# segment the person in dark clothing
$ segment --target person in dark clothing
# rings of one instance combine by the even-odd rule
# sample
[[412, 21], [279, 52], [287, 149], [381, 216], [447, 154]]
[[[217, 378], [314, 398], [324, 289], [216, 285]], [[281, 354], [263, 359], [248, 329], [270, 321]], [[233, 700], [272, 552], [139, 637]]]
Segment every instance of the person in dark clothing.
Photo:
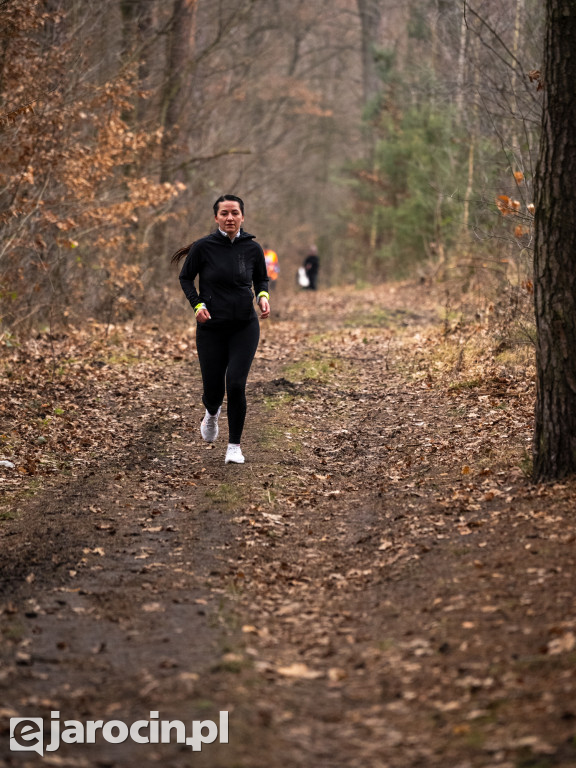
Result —
[[[218, 419], [226, 392], [229, 438], [225, 463], [244, 463], [245, 459], [240, 446], [246, 413], [245, 387], [250, 368], [258, 345], [260, 332], [259, 321], [254, 308], [253, 285], [260, 309], [260, 319], [269, 318], [270, 312], [267, 269], [262, 248], [242, 227], [244, 220], [244, 202], [234, 195], [223, 195], [213, 204], [217, 230], [175, 253], [171, 262], [176, 263], [187, 256], [178, 278], [183, 290], [195, 312], [197, 322], [196, 341], [203, 383], [202, 400], [206, 410], [201, 426], [202, 438], [208, 442], [214, 442], [218, 435]], [[199, 282], [198, 291], [194, 282], [198, 276]]]
[[306, 276], [308, 277], [309, 285], [306, 287], [311, 290], [317, 290], [317, 284], [319, 268], [319, 261], [318, 250], [316, 246], [312, 245], [309, 250], [309, 252], [304, 261], [303, 265], [306, 272]]

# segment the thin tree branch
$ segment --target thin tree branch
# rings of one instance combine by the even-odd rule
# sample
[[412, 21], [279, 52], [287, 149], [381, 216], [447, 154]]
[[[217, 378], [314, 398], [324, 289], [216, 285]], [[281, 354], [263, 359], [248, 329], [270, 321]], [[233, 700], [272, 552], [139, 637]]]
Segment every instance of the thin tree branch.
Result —
[[[0, 128], [14, 122], [18, 116], [23, 115], [30, 112], [34, 113], [33, 105], [35, 104], [48, 95], [55, 92], [58, 88], [58, 86], [54, 86], [53, 88], [40, 94], [40, 95], [24, 104], [9, 112], [0, 115]], [[10, 0], [6, 0], [7, 3]]]
[[[464, 0], [464, 17], [467, 28], [476, 34], [482, 44], [502, 62], [505, 66], [514, 71], [517, 69], [524, 74], [524, 68], [522, 63], [509, 47], [489, 22], [470, 6], [468, 0]], [[491, 45], [478, 33], [474, 31], [472, 26], [468, 24], [467, 15], [467, 9], [472, 16], [478, 20], [480, 24], [486, 28], [508, 55], [512, 61], [506, 59], [496, 48]], [[526, 90], [532, 100], [536, 102], [536, 98], [531, 90], [527, 89]]]
[[212, 161], [226, 156], [235, 155], [251, 155], [253, 150], [245, 149], [240, 149], [230, 148], [232, 149], [222, 150], [211, 155], [194, 157], [189, 158], [174, 166], [174, 170], [183, 170], [194, 164], [198, 164]]

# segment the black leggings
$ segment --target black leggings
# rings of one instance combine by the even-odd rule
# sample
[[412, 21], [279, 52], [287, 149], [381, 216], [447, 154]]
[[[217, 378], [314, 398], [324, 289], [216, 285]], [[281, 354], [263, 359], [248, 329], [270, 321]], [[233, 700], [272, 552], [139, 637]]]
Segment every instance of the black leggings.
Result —
[[209, 413], [215, 414], [222, 403], [226, 391], [227, 397], [227, 409], [230, 443], [240, 444], [246, 413], [246, 402], [245, 389], [248, 375], [259, 341], [260, 329], [258, 317], [254, 315], [250, 320], [242, 322], [232, 321], [215, 324], [197, 324], [196, 341], [203, 382], [203, 392], [202, 401]]

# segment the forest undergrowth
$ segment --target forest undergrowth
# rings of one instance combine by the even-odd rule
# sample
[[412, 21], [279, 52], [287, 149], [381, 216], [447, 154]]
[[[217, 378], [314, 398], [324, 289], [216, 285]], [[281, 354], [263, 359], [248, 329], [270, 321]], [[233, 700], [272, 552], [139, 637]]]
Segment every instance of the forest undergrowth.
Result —
[[[391, 284], [360, 291], [339, 289], [277, 297], [275, 319], [262, 325], [262, 339], [250, 380], [244, 466], [224, 466], [222, 443], [208, 446], [199, 439], [200, 387], [192, 326], [133, 324], [106, 328], [96, 325], [17, 343], [5, 338], [2, 349], [0, 538], [3, 552], [0, 615], [3, 698], [0, 765], [16, 764], [7, 747], [9, 717], [46, 716], [55, 708], [69, 717], [137, 719], [152, 709], [185, 720], [230, 711], [230, 743], [207, 745], [194, 759], [197, 765], [225, 768], [294, 767], [552, 768], [576, 762], [574, 547], [574, 483], [534, 486], [529, 480], [534, 391], [529, 298], [505, 295], [499, 303], [473, 298], [454, 300], [444, 286]], [[188, 766], [191, 756], [184, 745], [65, 744], [49, 765]], [[18, 756], [21, 767], [41, 764], [34, 754]]]

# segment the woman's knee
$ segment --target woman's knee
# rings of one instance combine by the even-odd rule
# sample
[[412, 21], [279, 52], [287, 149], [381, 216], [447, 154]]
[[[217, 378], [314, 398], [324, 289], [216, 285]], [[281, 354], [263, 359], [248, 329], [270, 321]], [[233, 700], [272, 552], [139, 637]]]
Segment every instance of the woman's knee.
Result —
[[245, 400], [246, 379], [242, 379], [228, 378], [226, 386], [228, 401], [236, 401], [236, 402]]

